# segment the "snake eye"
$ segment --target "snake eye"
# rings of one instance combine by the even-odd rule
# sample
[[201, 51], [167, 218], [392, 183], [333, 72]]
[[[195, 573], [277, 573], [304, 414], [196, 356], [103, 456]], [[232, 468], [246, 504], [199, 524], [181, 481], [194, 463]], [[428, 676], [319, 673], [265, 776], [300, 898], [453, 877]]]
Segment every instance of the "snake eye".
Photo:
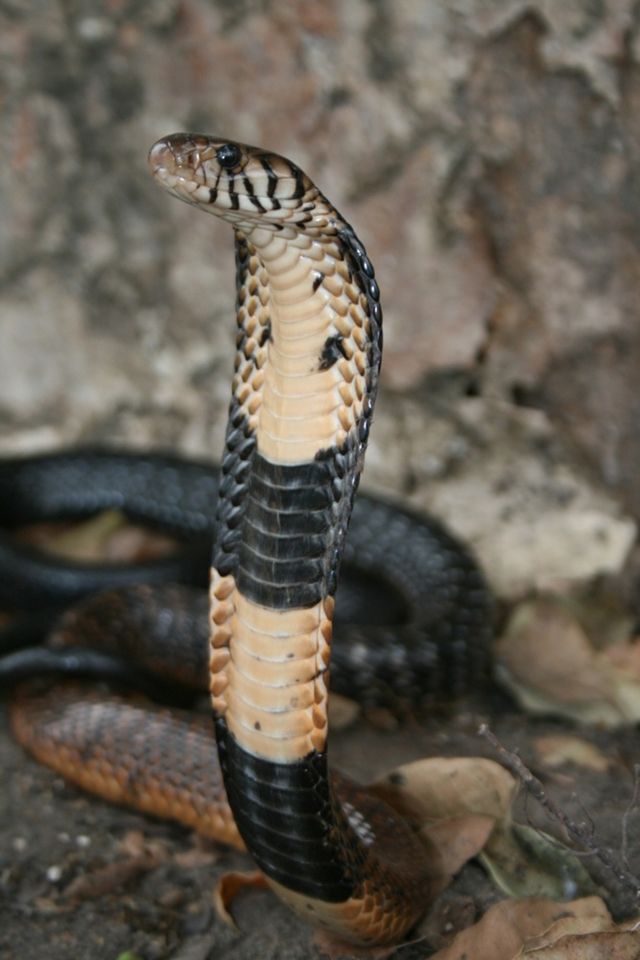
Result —
[[241, 152], [238, 146], [231, 143], [227, 143], [218, 148], [216, 152], [216, 158], [221, 167], [227, 169], [231, 169], [237, 165], [241, 157]]

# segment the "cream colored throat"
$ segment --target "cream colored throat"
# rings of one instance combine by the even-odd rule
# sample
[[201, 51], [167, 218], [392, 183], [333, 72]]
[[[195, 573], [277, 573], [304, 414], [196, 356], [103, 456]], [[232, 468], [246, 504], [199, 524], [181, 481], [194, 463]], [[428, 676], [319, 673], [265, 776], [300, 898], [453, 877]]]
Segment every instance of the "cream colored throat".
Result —
[[[254, 403], [256, 418], [254, 422], [259, 452], [270, 461], [291, 464], [312, 461], [318, 451], [341, 444], [361, 413], [365, 385], [366, 361], [364, 352], [366, 315], [361, 293], [352, 281], [336, 241], [319, 241], [303, 235], [290, 242], [270, 234], [269, 240], [256, 249], [267, 278], [270, 337], [267, 343], [259, 405]], [[323, 369], [323, 351], [329, 338], [340, 338], [340, 359]]]

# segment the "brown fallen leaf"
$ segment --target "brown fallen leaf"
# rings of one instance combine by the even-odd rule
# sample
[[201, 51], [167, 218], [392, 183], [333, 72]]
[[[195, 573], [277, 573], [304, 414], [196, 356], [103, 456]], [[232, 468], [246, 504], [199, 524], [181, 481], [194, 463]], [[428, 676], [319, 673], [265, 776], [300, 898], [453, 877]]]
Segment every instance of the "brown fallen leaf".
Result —
[[374, 784], [373, 791], [402, 813], [425, 840], [437, 847], [439, 868], [434, 875], [434, 891], [441, 891], [469, 858], [477, 856], [498, 887], [510, 896], [525, 897], [529, 896], [565, 899], [594, 892], [594, 885], [579, 858], [571, 850], [535, 829], [512, 822], [511, 809], [518, 787], [512, 775], [496, 762], [483, 758], [430, 758], [401, 766]]
[[540, 936], [529, 939], [516, 957], [529, 957], [533, 960], [608, 960], [615, 957], [619, 960], [636, 960], [640, 955], [640, 932], [618, 927], [612, 930], [612, 923], [603, 915], [589, 915], [591, 916], [564, 917], [555, 922]]
[[421, 836], [425, 837], [437, 851], [440, 865], [438, 878], [434, 885], [433, 895], [435, 895], [447, 886], [467, 861], [477, 855], [484, 847], [495, 825], [493, 818], [477, 814], [471, 814], [462, 818], [438, 821], [427, 826], [421, 832]]
[[527, 951], [521, 955], [532, 960], [640, 960], [640, 936], [637, 932], [611, 931], [606, 932], [564, 937], [554, 944], [534, 951]]
[[570, 763], [580, 767], [598, 772], [606, 772], [612, 766], [612, 761], [596, 747], [581, 738], [568, 735], [557, 735], [534, 738], [533, 743], [540, 762], [552, 770]]
[[[615, 663], [607, 651], [597, 651], [578, 622], [565, 605], [555, 598], [544, 597], [522, 604], [514, 613], [497, 645], [498, 676], [526, 711], [567, 717], [582, 723], [597, 724], [611, 728], [640, 720], [640, 678], [632, 669], [621, 669], [622, 655], [619, 648]], [[634, 649], [628, 656], [635, 665], [636, 654]]]
[[33, 524], [18, 531], [19, 539], [44, 551], [78, 562], [141, 562], [163, 556], [175, 549], [176, 541], [170, 537], [130, 521], [124, 513], [117, 509], [102, 511], [82, 521], [58, 524], [54, 523]]
[[268, 889], [268, 885], [264, 874], [258, 870], [251, 872], [229, 872], [222, 875], [213, 892], [213, 906], [219, 918], [226, 924], [235, 930], [238, 928], [230, 912], [231, 903], [240, 891], [246, 888], [261, 889]]
[[482, 758], [443, 758], [437, 757], [406, 764], [391, 771], [373, 785], [374, 791], [391, 805], [407, 815], [420, 827], [436, 820], [462, 818], [472, 814], [487, 816], [499, 822], [508, 816], [517, 788], [516, 780], [501, 766], [494, 761]]
[[98, 561], [104, 558], [104, 551], [105, 543], [112, 534], [127, 524], [127, 517], [122, 511], [114, 509], [103, 511], [83, 521], [73, 524], [65, 530], [45, 537], [39, 544], [41, 548], [58, 556], [77, 561]]
[[602, 900], [597, 897], [589, 897], [567, 903], [559, 903], [546, 899], [505, 900], [492, 906], [476, 924], [458, 933], [450, 945], [434, 954], [431, 960], [515, 960], [527, 940], [540, 935], [556, 921], [563, 917], [575, 917], [604, 918], [610, 923], [611, 919]]

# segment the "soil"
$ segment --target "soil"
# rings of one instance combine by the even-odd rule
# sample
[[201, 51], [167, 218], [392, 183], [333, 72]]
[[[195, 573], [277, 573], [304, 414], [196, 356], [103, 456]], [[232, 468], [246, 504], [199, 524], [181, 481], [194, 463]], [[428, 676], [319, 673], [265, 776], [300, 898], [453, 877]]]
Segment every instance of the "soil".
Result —
[[[200, 839], [187, 830], [114, 807], [83, 794], [31, 759], [11, 740], [4, 711], [0, 715], [0, 764], [3, 784], [0, 801], [0, 957], [4, 960], [188, 960], [235, 958], [239, 960], [313, 960], [324, 955], [325, 944], [266, 890], [248, 889], [235, 898], [232, 907], [238, 930], [226, 925], [213, 910], [212, 892], [219, 876], [231, 870], [251, 870], [249, 858]], [[477, 733], [480, 722], [487, 722], [508, 749], [516, 749], [542, 780], [555, 801], [577, 819], [592, 818], [597, 844], [620, 851], [622, 821], [633, 791], [633, 766], [638, 757], [637, 734], [630, 730], [613, 733], [577, 730], [565, 722], [534, 719], [518, 714], [499, 692], [481, 703], [460, 704], [451, 715], [390, 730], [377, 729], [364, 718], [332, 736], [333, 763], [364, 781], [408, 760], [435, 755], [491, 755], [491, 748]], [[502, 898], [478, 865], [471, 861], [432, 908], [417, 941], [395, 950], [394, 957], [410, 960], [430, 956], [458, 926], [467, 925], [492, 902]], [[611, 762], [606, 774], [570, 765], [552, 773], [540, 771], [532, 741], [540, 735], [572, 732], [595, 744]], [[638, 844], [630, 867], [640, 873]], [[334, 955], [353, 956], [349, 950]]]

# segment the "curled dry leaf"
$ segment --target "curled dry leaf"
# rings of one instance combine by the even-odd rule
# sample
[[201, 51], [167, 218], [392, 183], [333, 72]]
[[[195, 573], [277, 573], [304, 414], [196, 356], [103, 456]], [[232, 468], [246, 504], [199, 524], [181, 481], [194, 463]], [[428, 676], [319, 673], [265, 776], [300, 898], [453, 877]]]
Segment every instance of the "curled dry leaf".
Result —
[[465, 817], [471, 813], [490, 817], [495, 820], [501, 820], [508, 816], [517, 787], [516, 782], [509, 772], [494, 761], [482, 758], [441, 758], [437, 757], [406, 764], [393, 770], [373, 785], [375, 792], [393, 806], [408, 816], [417, 826], [424, 826], [433, 821]]
[[598, 652], [592, 645], [578, 622], [560, 602], [552, 598], [541, 598], [521, 605], [515, 612], [497, 646], [499, 662], [498, 672], [502, 681], [526, 710], [562, 716], [585, 723], [597, 723], [610, 728], [640, 720], [640, 676], [629, 669], [629, 662], [635, 659], [631, 652], [626, 666], [621, 666], [623, 659], [619, 649], [615, 664], [608, 652]]
[[618, 927], [612, 930], [612, 923], [603, 915], [564, 917], [556, 921], [540, 936], [528, 940], [516, 957], [534, 960], [638, 960], [640, 956], [640, 932]]
[[52, 524], [36, 524], [19, 531], [19, 538], [44, 551], [78, 562], [141, 562], [166, 555], [175, 549], [176, 541], [166, 535], [132, 522], [123, 512], [117, 509], [102, 511], [82, 521], [62, 525]]
[[103, 511], [88, 519], [73, 525], [65, 531], [49, 537], [41, 543], [42, 548], [59, 556], [76, 561], [97, 562], [104, 559], [105, 546], [109, 539], [113, 535], [128, 523], [126, 515], [120, 510], [114, 509]]
[[541, 736], [532, 741], [540, 761], [545, 767], [553, 769], [570, 764], [597, 772], [606, 772], [612, 765], [611, 759], [594, 746], [581, 738], [569, 735]]
[[433, 895], [435, 895], [447, 886], [466, 862], [478, 854], [484, 847], [495, 825], [495, 819], [483, 815], [471, 814], [463, 818], [438, 821], [424, 827], [420, 834], [437, 850], [439, 867], [439, 876], [434, 879]]
[[627, 931], [611, 931], [602, 933], [580, 934], [564, 937], [555, 943], [543, 948], [524, 952], [521, 957], [527, 957], [531, 960], [640, 960], [640, 934]]
[[587, 918], [591, 923], [599, 924], [603, 921], [611, 925], [611, 919], [603, 902], [597, 897], [590, 897], [562, 904], [546, 899], [505, 900], [492, 906], [476, 925], [458, 933], [451, 944], [434, 955], [430, 960], [512, 960], [523, 955], [522, 948], [531, 938], [540, 936], [561, 918]]
[[374, 791], [408, 818], [425, 842], [438, 853], [431, 858], [438, 866], [433, 885], [434, 895], [444, 889], [464, 864], [483, 849], [498, 824], [509, 823], [511, 804], [517, 788], [514, 778], [499, 764], [483, 758], [431, 758], [404, 765], [394, 770], [373, 786]]
[[469, 858], [477, 856], [498, 887], [510, 896], [532, 896], [564, 899], [594, 892], [594, 886], [580, 859], [570, 850], [551, 838], [530, 827], [513, 824], [511, 817], [511, 808], [518, 786], [511, 774], [494, 761], [482, 758], [430, 758], [399, 767], [374, 784], [374, 791], [408, 818], [424, 840], [437, 850], [438, 873], [434, 878], [434, 893], [441, 891]]
[[228, 872], [221, 876], [213, 892], [213, 906], [219, 918], [226, 924], [235, 930], [238, 928], [230, 912], [231, 903], [239, 892], [248, 887], [255, 889], [267, 889], [268, 885], [264, 875], [259, 871], [251, 872]]

